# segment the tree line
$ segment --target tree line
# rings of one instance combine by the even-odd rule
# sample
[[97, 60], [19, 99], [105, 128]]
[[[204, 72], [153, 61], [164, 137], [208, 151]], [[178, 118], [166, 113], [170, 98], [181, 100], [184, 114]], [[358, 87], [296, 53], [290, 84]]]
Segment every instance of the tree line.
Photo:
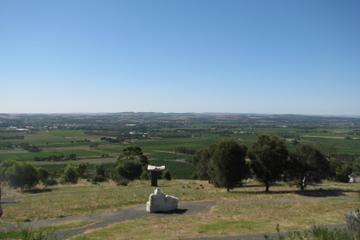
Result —
[[[0, 164], [0, 181], [7, 182], [12, 187], [21, 189], [21, 191], [30, 189], [41, 183], [46, 187], [50, 185], [54, 185], [59, 182], [65, 184], [76, 184], [81, 179], [85, 179], [90, 182], [97, 183], [107, 181], [111, 179], [119, 185], [126, 185], [131, 181], [137, 179], [141, 179], [145, 180], [149, 179], [149, 174], [146, 168], [149, 162], [147, 157], [143, 152], [141, 148], [136, 146], [131, 146], [123, 149], [116, 163], [109, 166], [104, 164], [95, 165], [95, 174], [90, 174], [89, 164], [85, 163], [75, 164], [69, 164], [65, 166], [59, 179], [53, 176], [45, 169], [41, 167], [36, 167], [29, 163], [17, 161], [5, 161]], [[164, 179], [171, 180], [172, 178], [171, 174], [167, 169], [162, 176]]]
[[[348, 175], [353, 172], [360, 171], [360, 162], [354, 159], [346, 160], [347, 164], [337, 158], [329, 158], [313, 145], [299, 143], [290, 151], [283, 140], [275, 136], [261, 135], [250, 148], [234, 140], [223, 140], [197, 152], [193, 157], [194, 173], [194, 178], [208, 181], [217, 187], [224, 187], [229, 191], [233, 188], [242, 184], [243, 180], [250, 178], [256, 178], [265, 185], [265, 191], [269, 191], [271, 186], [278, 181], [284, 181], [294, 183], [303, 191], [309, 183], [318, 183], [322, 180], [329, 178], [339, 181], [348, 181]], [[126, 185], [131, 181], [137, 179], [149, 179], [149, 173], [146, 168], [150, 161], [139, 146], [130, 146], [123, 149], [115, 164], [109, 166], [104, 164], [96, 165], [94, 174], [90, 173], [89, 164], [85, 163], [75, 164], [69, 164], [65, 166], [60, 178], [53, 176], [43, 168], [38, 168], [26, 162], [6, 161], [0, 163], [0, 181], [5, 181], [15, 188], [29, 189], [40, 183], [46, 186], [55, 184], [59, 181], [63, 183], [77, 183], [80, 178], [95, 183], [106, 181], [110, 179], [121, 185]], [[169, 180], [173, 177], [167, 169], [163, 174], [164, 178]]]
[[267, 193], [273, 184], [280, 180], [294, 183], [303, 191], [309, 183], [318, 183], [322, 180], [330, 177], [334, 175], [334, 167], [330, 160], [318, 149], [312, 145], [300, 143], [296, 145], [295, 150], [289, 151], [284, 141], [275, 136], [264, 135], [260, 135], [254, 144], [249, 148], [242, 144], [234, 140], [223, 140], [216, 144], [211, 145], [207, 148], [197, 152], [193, 159], [193, 163], [195, 167], [194, 178], [206, 180], [218, 187], [224, 187], [228, 191], [236, 186], [241, 185], [242, 181], [248, 178], [254, 177], [264, 184]]

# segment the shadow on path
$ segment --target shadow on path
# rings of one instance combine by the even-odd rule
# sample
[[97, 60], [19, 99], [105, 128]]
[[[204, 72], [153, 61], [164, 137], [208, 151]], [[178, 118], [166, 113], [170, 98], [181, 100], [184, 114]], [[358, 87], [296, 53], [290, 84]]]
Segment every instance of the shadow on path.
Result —
[[151, 214], [154, 215], [165, 215], [163, 214], [167, 215], [182, 214], [186, 213], [188, 209], [182, 209], [178, 208], [178, 209], [172, 211], [162, 212], [156, 212]]

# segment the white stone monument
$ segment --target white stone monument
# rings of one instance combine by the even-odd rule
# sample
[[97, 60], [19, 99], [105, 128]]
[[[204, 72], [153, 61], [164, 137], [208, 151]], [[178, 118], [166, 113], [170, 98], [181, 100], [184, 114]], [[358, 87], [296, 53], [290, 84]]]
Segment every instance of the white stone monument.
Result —
[[146, 211], [151, 213], [158, 212], [168, 212], [176, 210], [178, 207], [178, 198], [177, 198], [173, 196], [167, 195], [164, 193], [158, 188], [155, 188], [154, 193], [150, 193], [148, 202], [146, 204]]

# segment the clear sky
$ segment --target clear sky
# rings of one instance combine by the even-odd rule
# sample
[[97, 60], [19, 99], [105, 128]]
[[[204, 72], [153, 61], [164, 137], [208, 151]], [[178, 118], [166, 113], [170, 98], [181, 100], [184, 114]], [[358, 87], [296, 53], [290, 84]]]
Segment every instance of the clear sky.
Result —
[[0, 112], [111, 112], [136, 111], [181, 112], [297, 113], [304, 114], [343, 114], [360, 115], [360, 1], [356, 0], [246, 0], [162, 0], [113, 0], [53, 0], [35, 1], [0, 0]]

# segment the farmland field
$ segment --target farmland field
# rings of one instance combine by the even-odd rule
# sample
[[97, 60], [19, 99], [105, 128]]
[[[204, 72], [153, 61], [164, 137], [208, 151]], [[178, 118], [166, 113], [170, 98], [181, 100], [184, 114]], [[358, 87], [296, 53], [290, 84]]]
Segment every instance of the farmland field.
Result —
[[[170, 170], [175, 178], [192, 178], [192, 169], [191, 161], [193, 154], [182, 153], [179, 149], [189, 149], [193, 152], [205, 148], [223, 138], [232, 138], [250, 147], [258, 135], [265, 134], [277, 135], [288, 143], [289, 150], [294, 148], [293, 140], [300, 142], [313, 144], [326, 154], [348, 155], [356, 158], [360, 156], [360, 118], [324, 117], [287, 115], [265, 115], [219, 114], [183, 114], [127, 113], [129, 114], [81, 115], [30, 115], [25, 118], [21, 115], [0, 115], [0, 161], [9, 160], [27, 161], [44, 166], [54, 172], [60, 173], [66, 164], [87, 163], [93, 165], [114, 163], [125, 147], [133, 145], [140, 146], [153, 164], [165, 164]], [[41, 151], [31, 152], [21, 147], [25, 143], [38, 147]], [[45, 158], [63, 156], [64, 160], [52, 161]], [[65, 159], [72, 154], [76, 154], [76, 159]], [[109, 139], [118, 139], [110, 142]]]

